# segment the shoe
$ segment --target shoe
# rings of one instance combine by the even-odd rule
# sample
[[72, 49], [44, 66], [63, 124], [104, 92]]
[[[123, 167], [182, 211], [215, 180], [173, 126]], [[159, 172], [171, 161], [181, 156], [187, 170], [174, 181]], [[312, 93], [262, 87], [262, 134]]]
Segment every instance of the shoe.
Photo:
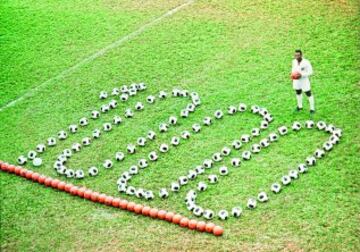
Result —
[[296, 107], [295, 111], [299, 112], [300, 111], [303, 109], [299, 107]]
[[315, 110], [310, 110], [310, 114], [315, 114]]

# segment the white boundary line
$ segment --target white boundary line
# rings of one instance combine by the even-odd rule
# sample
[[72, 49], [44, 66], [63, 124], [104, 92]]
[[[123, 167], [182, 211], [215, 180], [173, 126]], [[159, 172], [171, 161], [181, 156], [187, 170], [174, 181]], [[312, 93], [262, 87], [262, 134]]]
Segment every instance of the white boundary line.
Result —
[[190, 0], [168, 11], [162, 15], [147, 23], [142, 26], [138, 29], [122, 37], [91, 55], [77, 63], [71, 67], [62, 71], [57, 75], [38, 85], [21, 96], [4, 105], [0, 108], [0, 112], [1, 112], [8, 108], [13, 106], [26, 98], [30, 97], [36, 93], [39, 89], [55, 80], [58, 80], [71, 73], [75, 71], [79, 68], [94, 60], [99, 57], [105, 55], [109, 51], [136, 37], [152, 26], [156, 25], [158, 23], [163, 19], [174, 14], [183, 8], [193, 3], [195, 0]]

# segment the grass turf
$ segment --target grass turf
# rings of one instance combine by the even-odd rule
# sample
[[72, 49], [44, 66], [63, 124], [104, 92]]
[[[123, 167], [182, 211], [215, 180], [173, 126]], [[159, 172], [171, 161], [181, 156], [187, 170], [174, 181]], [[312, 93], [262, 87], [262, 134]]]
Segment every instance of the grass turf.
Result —
[[[345, 131], [340, 144], [308, 174], [253, 212], [246, 211], [241, 219], [218, 223], [224, 225], [226, 232], [222, 238], [192, 232], [118, 210], [93, 204], [50, 189], [46, 189], [11, 175], [0, 173], [1, 197], [1, 226], [0, 237], [2, 250], [128, 250], [132, 251], [181, 250], [260, 250], [264, 251], [283, 250], [355, 251], [359, 249], [359, 127], [358, 111], [359, 103], [359, 7], [357, 1], [303, 1], [300, 9], [296, 1], [198, 1], [158, 24], [122, 46], [113, 50], [68, 76], [41, 89], [33, 96], [0, 113], [0, 159], [15, 163], [16, 157], [77, 120], [99, 104], [97, 96], [100, 90], [107, 90], [124, 83], [143, 81], [148, 84], [147, 94], [178, 86], [199, 92], [203, 103], [198, 111], [178, 127], [171, 130], [165, 139], [196, 122], [216, 109], [241, 102], [266, 106], [276, 119], [268, 132], [280, 125], [296, 120], [303, 121], [310, 117], [306, 111], [294, 115], [295, 99], [288, 76], [293, 49], [300, 47], [311, 61], [315, 72], [311, 82], [318, 109], [314, 119], [333, 123]], [[7, 1], [2, 3], [1, 14], [2, 32], [0, 104], [5, 104], [28, 91], [87, 56], [181, 3], [181, 1], [150, 1], [144, 2], [122, 1], [74, 1], [61, 3], [50, 1]], [[300, 162], [324, 140], [324, 134], [306, 131], [282, 139], [248, 163], [199, 196], [199, 202], [215, 209], [230, 208], [235, 204], [244, 204], [246, 198], [266, 188], [286, 171]], [[230, 141], [258, 125], [259, 119], [249, 116], [228, 117], [222, 124], [215, 125], [168, 154], [156, 164], [134, 179], [133, 184], [155, 188], [165, 186]], [[71, 160], [71, 165], [83, 167], [98, 164], [131, 141], [182, 108], [187, 103], [181, 99], [156, 104], [125, 123], [122, 130], [115, 130]], [[81, 184], [117, 196], [114, 185], [117, 176], [141, 156], [137, 155], [93, 179], [85, 179]], [[90, 133], [92, 126], [44, 154], [45, 164], [39, 171], [52, 176], [51, 161], [64, 147]], [[182, 192], [165, 201], [155, 200], [148, 205], [169, 209], [191, 216], [185, 209]], [[146, 94], [139, 94], [129, 105], [145, 98]], [[94, 124], [98, 125], [116, 113], [112, 112]]]

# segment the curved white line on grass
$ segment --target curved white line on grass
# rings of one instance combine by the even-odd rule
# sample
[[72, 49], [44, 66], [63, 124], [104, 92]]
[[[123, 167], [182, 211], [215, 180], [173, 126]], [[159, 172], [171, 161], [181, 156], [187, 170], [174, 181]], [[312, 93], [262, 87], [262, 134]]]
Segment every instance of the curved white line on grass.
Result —
[[28, 97], [30, 97], [34, 94], [41, 88], [47, 85], [53, 81], [58, 80], [71, 73], [77, 70], [77, 69], [101, 56], [105, 55], [107, 52], [117, 47], [139, 35], [152, 26], [156, 25], [158, 23], [163, 19], [174, 14], [183, 8], [193, 3], [195, 0], [190, 0], [168, 11], [162, 15], [155, 19], [145, 24], [138, 29], [131, 33], [122, 37], [91, 55], [69, 68], [62, 71], [62, 72], [55, 76], [40, 84], [33, 89], [19, 97], [1, 107], [0, 112], [1, 112], [10, 107], [21, 101]]

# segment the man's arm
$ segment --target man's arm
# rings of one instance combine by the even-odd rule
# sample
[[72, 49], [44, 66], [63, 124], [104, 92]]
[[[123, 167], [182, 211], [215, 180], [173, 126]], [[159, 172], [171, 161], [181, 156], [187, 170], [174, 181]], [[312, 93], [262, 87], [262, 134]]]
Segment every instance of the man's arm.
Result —
[[311, 64], [308, 60], [306, 66], [305, 64], [305, 68], [302, 72], [301, 70], [301, 76], [302, 78], [306, 78], [310, 76], [310, 74], [311, 76], [313, 72]]

